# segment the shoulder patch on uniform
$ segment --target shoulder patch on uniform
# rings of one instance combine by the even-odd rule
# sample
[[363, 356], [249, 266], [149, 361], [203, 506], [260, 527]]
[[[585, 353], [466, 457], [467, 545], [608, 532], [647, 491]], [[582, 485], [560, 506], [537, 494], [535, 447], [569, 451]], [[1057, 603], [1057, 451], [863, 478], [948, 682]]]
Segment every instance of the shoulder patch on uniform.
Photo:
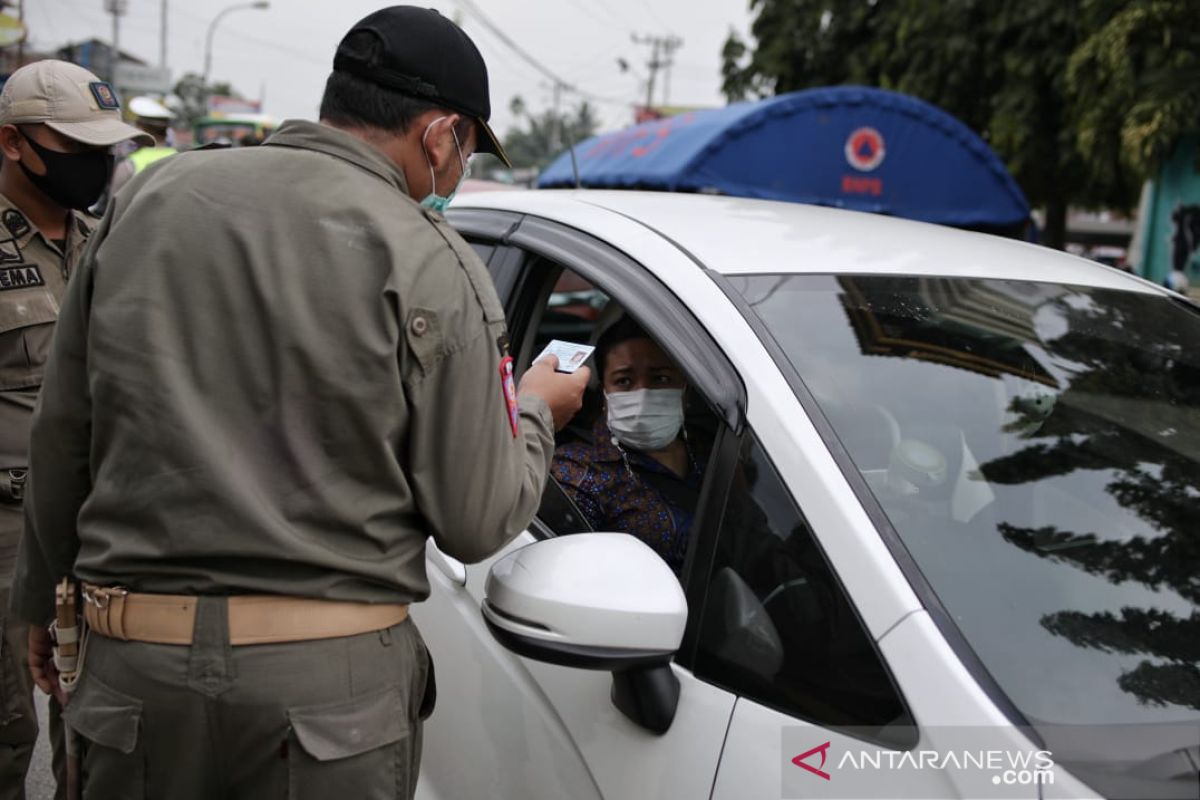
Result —
[[21, 264], [14, 266], [0, 266], [0, 291], [12, 290], [33, 287], [44, 286], [45, 282], [38, 266], [33, 264]]
[[22, 263], [24, 262], [19, 245], [15, 239], [0, 240], [0, 265], [5, 264]]
[[18, 210], [13, 208], [9, 208], [4, 211], [0, 218], [5, 229], [15, 237], [20, 237], [29, 232], [31, 228], [30, 224], [23, 214]]
[[89, 87], [98, 104], [99, 108], [103, 110], [115, 110], [120, 108], [120, 104], [116, 94], [110, 83], [102, 81], [89, 82]]

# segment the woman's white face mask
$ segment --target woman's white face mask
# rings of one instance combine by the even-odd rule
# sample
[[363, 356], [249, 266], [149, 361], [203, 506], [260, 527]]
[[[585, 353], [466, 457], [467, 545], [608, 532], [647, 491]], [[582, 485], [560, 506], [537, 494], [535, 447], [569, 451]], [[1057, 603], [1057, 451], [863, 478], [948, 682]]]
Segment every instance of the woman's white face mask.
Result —
[[640, 389], [631, 391], [605, 393], [607, 408], [607, 422], [614, 439], [621, 445], [638, 451], [651, 452], [661, 450], [670, 444], [679, 434], [684, 420], [682, 389]]

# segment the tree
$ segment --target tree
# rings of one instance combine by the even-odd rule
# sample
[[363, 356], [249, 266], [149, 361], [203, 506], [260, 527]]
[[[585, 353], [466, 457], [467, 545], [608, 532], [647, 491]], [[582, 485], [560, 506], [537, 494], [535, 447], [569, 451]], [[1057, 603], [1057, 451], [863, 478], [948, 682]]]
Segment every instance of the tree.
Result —
[[[1179, 409], [1181, 422], [1200, 402], [1197, 364], [1190, 356], [1197, 325], [1164, 324], [1157, 327], [1161, 340], [1132, 346], [1124, 336], [1145, 313], [1142, 302], [1111, 292], [1087, 307], [1058, 300], [1052, 305], [1067, 322], [1066, 333], [1047, 343], [1057, 363], [1074, 365], [1075, 370], [1049, 417], [1039, 416], [1036, 409], [1011, 407], [1021, 426], [1038, 431], [1023, 448], [980, 465], [981, 472], [993, 485], [1028, 486], [1050, 477], [1092, 472], [1109, 476], [1105, 492], [1149, 529], [1126, 538], [1114, 535], [1114, 529], [1098, 533], [1000, 523], [999, 530], [1006, 541], [1031, 554], [1107, 579], [1113, 585], [1140, 585], [1169, 598], [1173, 595], [1194, 606], [1200, 603], [1200, 578], [1197, 574], [1200, 476], [1196, 468], [1200, 439], [1183, 423], [1175, 427], [1160, 417], [1149, 423], [1131, 414], [1115, 425], [1113, 411], [1126, 399], [1157, 398], [1166, 409]], [[1045, 615], [1040, 624], [1049, 632], [1080, 646], [1105, 652], [1142, 656], [1141, 662], [1118, 677], [1118, 686], [1144, 704], [1200, 706], [1200, 614], [1180, 615], [1167, 600], [1152, 608], [1123, 607], [1118, 615], [1108, 611], [1066, 609]]]
[[202, 76], [194, 73], [185, 73], [177, 83], [174, 89], [174, 94], [179, 100], [179, 104], [174, 110], [181, 125], [191, 128], [197, 120], [207, 115], [208, 103], [209, 98], [215, 95], [232, 96], [239, 96], [229, 83], [222, 82], [206, 85]]
[[539, 114], [530, 114], [521, 96], [515, 96], [510, 103], [510, 109], [515, 116], [524, 121], [524, 127], [510, 129], [504, 139], [504, 146], [514, 166], [520, 168], [544, 168], [570, 144], [575, 144], [594, 135], [599, 124], [590, 105], [584, 100], [571, 113], [557, 113], [553, 110], [547, 110]]
[[[915, 0], [751, 0], [759, 13], [751, 29], [758, 43], [753, 50], [732, 34], [724, 45], [724, 92], [732, 100], [817, 86], [857, 83], [909, 93], [944, 109], [981, 134], [1001, 156], [1032, 203], [1046, 208], [1046, 244], [1064, 245], [1067, 204], [1127, 208], [1134, 203], [1147, 166], [1123, 155], [1127, 137], [1107, 135], [1097, 121], [1095, 97], [1108, 89], [1103, 79], [1089, 85], [1088, 67], [1103, 53], [1116, 69], [1130, 69], [1137, 77], [1134, 95], [1151, 79], [1158, 89], [1150, 116], [1165, 102], [1178, 103], [1178, 87], [1137, 70], [1155, 39], [1149, 32], [1184, 24], [1194, 13], [1186, 0], [1088, 0], [1081, 5], [1050, 0], [999, 3], [994, 0], [956, 0], [936, 4]], [[1179, 33], [1153, 62], [1195, 62], [1194, 20], [1188, 34]], [[1136, 16], [1140, 27], [1128, 21], [1096, 39], [1115, 20], [1114, 13], [1137, 6], [1155, 7]], [[1161, 125], [1159, 146], [1184, 127], [1190, 106], [1183, 102], [1174, 125]], [[1121, 122], [1131, 93], [1106, 103], [1107, 121]], [[1190, 66], [1171, 71], [1179, 84], [1188, 80]], [[1142, 48], [1114, 54], [1115, 42]], [[1191, 97], [1200, 91], [1191, 77]], [[1179, 51], [1184, 42], [1192, 48], [1187, 55]], [[1091, 60], [1077, 53], [1095, 52]]]
[[1113, 153], [1119, 153], [1123, 167], [1151, 179], [1183, 134], [1200, 131], [1200, 27], [1196, 6], [1174, 0], [1090, 0], [1084, 5], [1095, 18], [1106, 20], [1071, 56], [1068, 68], [1068, 85], [1081, 112], [1076, 145], [1092, 171], [1111, 170]]

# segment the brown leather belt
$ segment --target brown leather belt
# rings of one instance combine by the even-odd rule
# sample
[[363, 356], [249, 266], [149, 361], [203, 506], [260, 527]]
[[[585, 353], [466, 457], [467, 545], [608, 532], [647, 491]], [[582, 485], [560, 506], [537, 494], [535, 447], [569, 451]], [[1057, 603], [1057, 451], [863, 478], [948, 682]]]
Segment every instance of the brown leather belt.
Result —
[[[228, 597], [228, 621], [230, 644], [236, 646], [304, 641], [351, 636], [384, 629], [403, 622], [408, 616], [408, 604], [376, 604], [279, 596], [237, 595]], [[199, 597], [135, 593], [118, 588], [101, 587], [83, 583], [85, 619], [93, 632], [119, 640], [188, 646], [192, 643], [195, 618]]]

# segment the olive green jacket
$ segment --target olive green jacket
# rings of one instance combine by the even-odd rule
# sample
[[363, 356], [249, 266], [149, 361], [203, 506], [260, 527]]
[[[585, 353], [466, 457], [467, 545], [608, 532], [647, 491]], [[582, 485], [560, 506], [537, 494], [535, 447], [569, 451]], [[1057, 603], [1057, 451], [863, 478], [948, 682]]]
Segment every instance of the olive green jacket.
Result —
[[180, 154], [140, 172], [118, 196], [97, 230], [67, 294], [34, 425], [27, 528], [21, 547], [12, 604], [19, 616], [36, 623], [50, 618], [53, 579], [70, 571], [83, 580], [146, 592], [184, 594], [269, 593], [376, 602], [417, 601], [429, 594], [423, 554], [428, 536], [447, 554], [468, 562], [490, 555], [528, 525], [536, 510], [553, 452], [552, 419], [544, 401], [522, 397], [515, 432], [502, 386], [501, 360], [507, 345], [502, 309], [484, 265], [439, 215], [426, 212], [408, 196], [402, 170], [362, 140], [327, 126], [293, 120], [262, 147]]

